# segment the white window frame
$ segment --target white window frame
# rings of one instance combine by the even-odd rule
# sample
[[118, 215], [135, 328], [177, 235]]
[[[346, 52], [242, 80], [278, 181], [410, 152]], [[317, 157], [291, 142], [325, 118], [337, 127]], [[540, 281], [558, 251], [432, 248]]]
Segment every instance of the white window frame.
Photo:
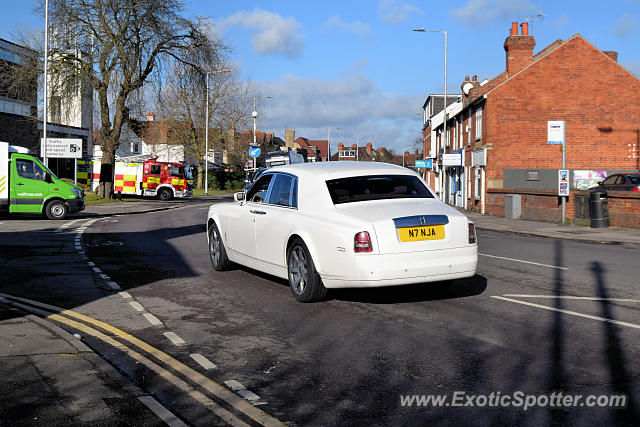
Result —
[[483, 108], [481, 107], [477, 109], [476, 108], [475, 117], [476, 124], [475, 135], [475, 139], [478, 140], [482, 139], [482, 130]]

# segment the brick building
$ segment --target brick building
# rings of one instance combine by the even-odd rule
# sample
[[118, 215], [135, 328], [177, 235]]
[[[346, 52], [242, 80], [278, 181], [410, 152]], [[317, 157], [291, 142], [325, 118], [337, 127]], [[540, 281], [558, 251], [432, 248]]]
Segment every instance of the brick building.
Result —
[[[513, 23], [509, 36], [505, 39], [506, 70], [490, 81], [478, 82], [476, 78], [466, 78], [462, 85], [461, 101], [447, 108], [447, 136], [443, 132], [442, 111], [439, 123], [434, 121], [424, 128], [425, 152], [433, 154], [435, 166], [428, 178], [444, 181], [445, 187], [455, 175], [449, 171], [460, 170], [455, 187], [462, 197], [447, 201], [470, 210], [505, 216], [505, 196], [511, 194], [521, 195], [522, 216], [529, 219], [560, 221], [560, 199], [557, 195], [557, 170], [562, 168], [562, 155], [560, 146], [548, 143], [548, 121], [564, 121], [566, 130], [566, 166], [571, 172], [571, 194], [568, 199], [567, 218], [574, 219], [574, 198], [583, 188], [583, 175], [623, 171], [636, 171], [640, 169], [640, 88], [640, 79], [617, 63], [617, 53], [598, 49], [578, 34], [565, 41], [557, 40], [534, 55], [535, 40], [528, 32], [528, 25]], [[636, 195], [610, 194], [610, 208], [620, 197], [620, 206], [635, 206], [636, 214], [640, 209], [640, 198]]]

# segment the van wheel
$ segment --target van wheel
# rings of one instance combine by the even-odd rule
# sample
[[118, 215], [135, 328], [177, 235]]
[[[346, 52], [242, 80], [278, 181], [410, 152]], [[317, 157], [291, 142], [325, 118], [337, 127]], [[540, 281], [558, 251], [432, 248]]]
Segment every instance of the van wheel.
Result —
[[67, 216], [68, 210], [67, 205], [63, 201], [59, 200], [52, 200], [46, 204], [45, 209], [45, 214], [48, 219], [57, 219], [59, 220], [63, 219]]
[[287, 262], [288, 277], [291, 290], [296, 300], [300, 302], [311, 302], [324, 299], [328, 295], [328, 290], [323, 284], [320, 276], [317, 272], [314, 264], [307, 247], [300, 238], [294, 240], [288, 251]]
[[157, 194], [158, 199], [164, 201], [168, 201], [172, 199], [172, 191], [166, 188], [163, 188], [159, 190]]

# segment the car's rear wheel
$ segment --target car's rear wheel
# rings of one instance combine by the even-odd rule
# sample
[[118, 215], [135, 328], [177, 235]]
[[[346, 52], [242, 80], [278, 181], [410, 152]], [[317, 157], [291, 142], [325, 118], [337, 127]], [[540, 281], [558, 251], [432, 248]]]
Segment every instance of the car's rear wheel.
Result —
[[52, 200], [46, 204], [44, 214], [49, 219], [64, 219], [67, 215], [68, 211], [68, 207], [63, 201], [59, 200]]
[[210, 258], [213, 268], [217, 271], [229, 270], [231, 264], [227, 256], [226, 250], [219, 231], [215, 223], [213, 222], [209, 228], [209, 252]]
[[313, 261], [305, 244], [301, 239], [295, 239], [292, 243], [289, 249], [287, 259], [288, 276], [290, 287], [297, 301], [302, 302], [309, 302], [321, 300], [326, 297], [328, 292], [315, 268]]

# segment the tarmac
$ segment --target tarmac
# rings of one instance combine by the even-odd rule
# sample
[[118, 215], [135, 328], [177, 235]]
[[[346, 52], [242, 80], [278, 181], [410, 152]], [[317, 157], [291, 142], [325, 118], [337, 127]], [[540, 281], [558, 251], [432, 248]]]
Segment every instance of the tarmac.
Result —
[[[31, 314], [27, 314], [0, 296], [0, 376], [0, 425], [163, 425], [182, 426], [182, 421], [165, 411], [162, 421], [162, 411], [153, 410], [146, 394], [74, 336], [51, 322]], [[640, 229], [599, 228], [507, 218], [462, 211], [476, 224], [477, 229], [606, 244], [640, 245]], [[152, 201], [118, 202], [90, 205], [82, 212], [70, 215], [69, 220], [113, 215], [138, 214], [231, 200], [230, 193], [166, 202]]]

